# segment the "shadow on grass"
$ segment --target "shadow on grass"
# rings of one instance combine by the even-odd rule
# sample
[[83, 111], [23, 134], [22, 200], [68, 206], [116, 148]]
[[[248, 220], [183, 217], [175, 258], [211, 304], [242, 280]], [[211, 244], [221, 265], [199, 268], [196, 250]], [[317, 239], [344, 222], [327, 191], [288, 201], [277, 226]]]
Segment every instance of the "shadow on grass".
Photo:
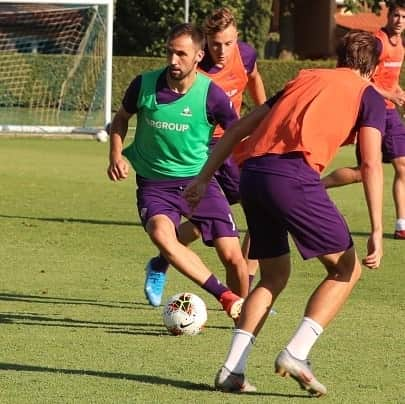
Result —
[[[173, 387], [189, 390], [208, 391], [216, 391], [214, 387], [203, 383], [195, 383], [190, 381], [170, 379], [151, 375], [110, 372], [97, 371], [80, 369], [74, 369], [52, 368], [39, 366], [4, 363], [0, 362], [0, 371], [35, 372], [55, 373], [62, 374], [83, 376], [81, 375], [107, 378], [128, 380], [157, 385], [169, 385]], [[261, 396], [270, 396], [292, 398], [311, 398], [310, 396], [301, 394], [299, 395], [261, 392], [253, 392], [251, 393], [245, 393], [242, 395]]]
[[0, 293], [0, 300], [13, 301], [17, 301], [27, 302], [48, 304], [63, 305], [83, 305], [98, 306], [102, 307], [130, 309], [137, 308], [138, 305], [145, 309], [156, 310], [145, 302], [126, 302], [100, 301], [93, 299], [70, 298], [62, 297], [57, 297], [42, 295], [28, 295], [5, 293]]
[[161, 336], [167, 334], [166, 330], [162, 324], [144, 323], [118, 322], [105, 322], [82, 320], [77, 320], [69, 318], [50, 317], [35, 313], [0, 313], [0, 324], [15, 324], [31, 326], [57, 327], [64, 328], [93, 329], [101, 329], [107, 332], [138, 335]]
[[[352, 231], [350, 232], [352, 236], [361, 237], [369, 237], [370, 233], [368, 232], [354, 231]], [[394, 234], [392, 233], [383, 233], [383, 238], [386, 239], [393, 239], [394, 241]]]
[[8, 215], [0, 214], [0, 218], [21, 219], [33, 220], [54, 222], [67, 223], [82, 223], [86, 224], [107, 225], [130, 226], [142, 226], [140, 222], [120, 221], [99, 220], [93, 219], [88, 219], [66, 218], [60, 218], [42, 217], [28, 216]]
[[[92, 299], [69, 298], [40, 295], [21, 295], [6, 293], [0, 293], [0, 300], [8, 301], [23, 302], [57, 305], [86, 305], [110, 308], [157, 311], [161, 311], [163, 307], [156, 308], [151, 306], [145, 302], [102, 302]], [[142, 324], [126, 323], [109, 323], [75, 320], [68, 318], [55, 318], [45, 317], [38, 313], [0, 313], [0, 323], [17, 323], [27, 325], [33, 325], [31, 324], [60, 327], [102, 328], [104, 328], [109, 325], [114, 327], [125, 326], [129, 327], [132, 326], [161, 326], [161, 325], [146, 323]], [[161, 335], [161, 332], [157, 331], [138, 330], [134, 331], [129, 330], [123, 331], [114, 329], [107, 332], [140, 335]], [[219, 329], [227, 330], [233, 328], [233, 322], [229, 319], [229, 326], [206, 325], [205, 329]], [[208, 309], [208, 311], [218, 312], [222, 312], [222, 309]], [[67, 321], [70, 324], [60, 324]]]
[[[63, 317], [53, 317], [47, 316], [37, 313], [3, 313], [0, 313], [0, 324], [17, 324], [27, 326], [38, 326], [64, 328], [91, 329], [100, 329], [112, 334], [141, 335], [156, 336], [158, 337], [167, 336], [171, 337], [166, 330], [163, 323], [151, 323], [145, 322], [141, 323], [129, 322], [112, 322], [83, 320], [79, 320]], [[223, 329], [230, 330], [232, 326], [206, 326], [206, 329]]]

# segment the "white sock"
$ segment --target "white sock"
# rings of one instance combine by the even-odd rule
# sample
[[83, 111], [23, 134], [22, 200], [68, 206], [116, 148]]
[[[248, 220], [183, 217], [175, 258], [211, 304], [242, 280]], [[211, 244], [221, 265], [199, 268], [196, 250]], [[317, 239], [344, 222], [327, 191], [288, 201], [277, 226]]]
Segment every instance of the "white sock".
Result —
[[405, 229], [405, 218], [398, 218], [396, 222], [396, 226], [395, 230], [400, 231], [404, 231]]
[[323, 328], [316, 322], [308, 317], [304, 317], [300, 325], [292, 338], [286, 348], [292, 356], [300, 360], [306, 360], [312, 347], [315, 343], [323, 331]]
[[231, 344], [224, 366], [231, 372], [239, 374], [243, 374], [245, 371], [247, 359], [251, 349], [255, 341], [254, 335], [246, 331], [239, 329], [235, 329]]

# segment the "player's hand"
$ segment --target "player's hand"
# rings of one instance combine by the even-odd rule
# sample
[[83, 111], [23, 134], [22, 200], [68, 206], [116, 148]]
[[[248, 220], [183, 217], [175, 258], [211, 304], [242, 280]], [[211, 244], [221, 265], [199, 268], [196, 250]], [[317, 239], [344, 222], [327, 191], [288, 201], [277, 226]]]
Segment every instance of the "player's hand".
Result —
[[194, 209], [198, 204], [205, 193], [206, 192], [207, 184], [197, 179], [193, 179], [190, 183], [185, 189], [183, 193], [183, 196], [186, 200], [192, 209]]
[[379, 235], [371, 234], [368, 240], [367, 247], [368, 252], [366, 257], [362, 261], [363, 265], [364, 265], [370, 269], [376, 269], [379, 267], [383, 254], [382, 241], [382, 237]]
[[108, 177], [113, 181], [118, 181], [123, 180], [127, 178], [129, 173], [129, 166], [127, 162], [123, 159], [122, 158], [115, 160], [111, 161], [109, 166], [107, 170]]

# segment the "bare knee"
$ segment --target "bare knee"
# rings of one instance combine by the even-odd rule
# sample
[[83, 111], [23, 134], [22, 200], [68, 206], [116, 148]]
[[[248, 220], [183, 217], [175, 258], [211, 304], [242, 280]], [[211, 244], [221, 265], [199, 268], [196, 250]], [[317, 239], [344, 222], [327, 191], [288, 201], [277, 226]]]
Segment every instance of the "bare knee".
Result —
[[320, 259], [326, 268], [328, 273], [328, 277], [334, 280], [343, 282], [356, 283], [360, 278], [362, 270], [360, 263], [357, 257], [353, 247], [350, 249], [342, 253], [336, 254], [331, 254]]
[[396, 177], [403, 179], [405, 179], [405, 157], [401, 157], [393, 160], [392, 162], [395, 172]]
[[290, 276], [291, 268], [290, 261], [290, 257], [288, 253], [284, 255], [279, 257], [269, 259], [265, 259], [259, 260], [261, 278], [259, 282], [259, 285], [271, 291], [275, 298], [286, 286], [288, 282]]
[[171, 240], [177, 241], [176, 233], [174, 225], [168, 218], [165, 219], [153, 218], [148, 221], [146, 226], [146, 230], [152, 242], [161, 250], [165, 249], [165, 245], [169, 244]]

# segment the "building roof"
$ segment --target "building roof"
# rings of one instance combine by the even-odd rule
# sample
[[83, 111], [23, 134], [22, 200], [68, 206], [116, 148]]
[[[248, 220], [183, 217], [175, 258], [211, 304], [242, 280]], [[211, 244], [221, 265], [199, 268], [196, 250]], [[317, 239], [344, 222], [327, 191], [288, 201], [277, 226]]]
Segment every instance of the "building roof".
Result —
[[348, 29], [359, 29], [364, 30], [370, 32], [375, 32], [386, 24], [387, 18], [387, 8], [383, 5], [379, 16], [371, 12], [362, 12], [354, 14], [346, 14], [336, 13], [335, 16], [336, 25]]

